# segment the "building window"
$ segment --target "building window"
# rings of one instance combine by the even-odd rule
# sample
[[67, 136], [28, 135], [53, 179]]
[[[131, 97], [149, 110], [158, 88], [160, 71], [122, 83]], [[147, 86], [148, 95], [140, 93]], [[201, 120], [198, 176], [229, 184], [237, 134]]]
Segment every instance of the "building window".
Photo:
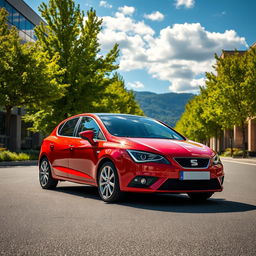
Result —
[[34, 31], [35, 25], [33, 24], [27, 19], [18, 11], [7, 2], [4, 0], [0, 0], [0, 8], [5, 8], [8, 12], [8, 23], [17, 27], [17, 29], [23, 31], [26, 35], [25, 34], [22, 38], [26, 40], [27, 41], [31, 41], [31, 39], [36, 40], [36, 38], [34, 34]]
[[0, 0], [0, 8], [4, 7], [4, 0]]
[[8, 20], [12, 25], [13, 23], [13, 12], [14, 10], [11, 5], [9, 5], [6, 1], [5, 6], [5, 7], [9, 14], [8, 16]]
[[19, 30], [20, 26], [20, 13], [16, 10], [14, 8], [13, 17], [13, 25], [17, 27]]
[[25, 32], [26, 26], [25, 21], [25, 17], [22, 15], [20, 15], [20, 22], [19, 29]]

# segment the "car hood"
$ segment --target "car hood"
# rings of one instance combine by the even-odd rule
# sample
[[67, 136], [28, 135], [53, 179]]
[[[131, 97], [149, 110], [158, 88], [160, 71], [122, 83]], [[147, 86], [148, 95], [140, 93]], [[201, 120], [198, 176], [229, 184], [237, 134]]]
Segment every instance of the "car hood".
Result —
[[185, 140], [181, 141], [177, 140], [163, 139], [140, 138], [125, 138], [125, 144], [129, 145], [130, 148], [133, 149], [146, 151], [157, 152], [163, 155], [168, 155], [172, 157], [211, 157], [215, 154], [214, 153], [210, 148], [202, 144], [189, 140]]

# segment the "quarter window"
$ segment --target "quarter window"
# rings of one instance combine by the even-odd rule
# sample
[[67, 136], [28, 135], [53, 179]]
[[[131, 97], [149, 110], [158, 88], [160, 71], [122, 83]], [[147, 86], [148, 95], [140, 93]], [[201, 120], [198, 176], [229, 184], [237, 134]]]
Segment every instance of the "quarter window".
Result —
[[89, 117], [82, 117], [81, 121], [78, 128], [77, 135], [78, 137], [80, 132], [88, 130], [93, 130], [95, 135], [94, 136], [95, 139], [103, 140], [105, 139], [104, 136], [101, 131], [98, 125], [95, 120]]
[[59, 135], [72, 137], [73, 135], [74, 137], [74, 130], [76, 125], [79, 118], [74, 118], [70, 120], [68, 120], [63, 126], [62, 124], [59, 130]]

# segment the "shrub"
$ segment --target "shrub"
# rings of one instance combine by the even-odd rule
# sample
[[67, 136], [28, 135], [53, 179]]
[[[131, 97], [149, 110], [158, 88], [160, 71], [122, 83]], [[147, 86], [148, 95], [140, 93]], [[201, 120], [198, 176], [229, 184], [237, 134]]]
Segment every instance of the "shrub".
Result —
[[[239, 156], [241, 156], [242, 158], [243, 154], [243, 150], [242, 150], [238, 148], [233, 148], [233, 155], [234, 157]], [[230, 157], [231, 155], [231, 148], [226, 148], [225, 152], [223, 154], [224, 157]]]
[[238, 150], [234, 151], [233, 156], [238, 156], [243, 157], [243, 150], [237, 149]]
[[37, 155], [33, 154], [23, 153], [24, 152], [19, 153], [13, 152], [6, 150], [0, 150], [0, 162], [3, 161], [17, 161], [32, 160], [37, 159]]
[[229, 151], [225, 151], [223, 154], [224, 157], [230, 157], [231, 156], [231, 152]]

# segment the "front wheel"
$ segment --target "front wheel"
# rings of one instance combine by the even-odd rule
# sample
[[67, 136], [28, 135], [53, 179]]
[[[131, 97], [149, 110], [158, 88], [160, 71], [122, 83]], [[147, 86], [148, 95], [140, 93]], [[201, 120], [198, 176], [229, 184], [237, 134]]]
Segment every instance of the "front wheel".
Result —
[[39, 170], [39, 180], [40, 184], [43, 189], [52, 189], [56, 187], [58, 182], [58, 180], [54, 179], [52, 176], [51, 171], [51, 167], [48, 160], [44, 157], [41, 161], [40, 163]]
[[120, 191], [119, 181], [117, 171], [113, 163], [111, 162], [105, 162], [101, 167], [99, 171], [98, 180], [98, 188], [99, 194], [102, 200], [110, 203], [119, 201], [123, 196], [123, 192]]
[[204, 201], [210, 198], [214, 193], [215, 192], [191, 192], [193, 193], [188, 193], [188, 195], [192, 200], [197, 201]]

